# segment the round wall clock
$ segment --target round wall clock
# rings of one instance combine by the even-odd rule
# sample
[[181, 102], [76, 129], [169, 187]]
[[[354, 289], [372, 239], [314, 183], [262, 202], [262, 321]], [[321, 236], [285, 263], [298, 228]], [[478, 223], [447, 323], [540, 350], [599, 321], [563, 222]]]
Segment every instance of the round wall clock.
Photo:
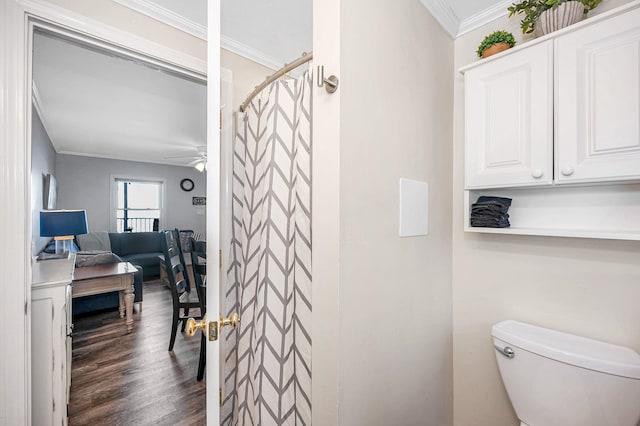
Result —
[[194, 186], [194, 182], [191, 179], [187, 178], [183, 179], [182, 179], [180, 183], [180, 186], [183, 191], [189, 192], [193, 190], [195, 185]]

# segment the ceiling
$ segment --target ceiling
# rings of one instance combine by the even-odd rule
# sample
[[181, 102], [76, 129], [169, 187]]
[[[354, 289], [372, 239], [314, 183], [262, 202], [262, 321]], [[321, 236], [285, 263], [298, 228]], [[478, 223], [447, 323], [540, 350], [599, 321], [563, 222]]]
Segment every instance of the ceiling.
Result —
[[[221, 5], [221, 43], [222, 47], [275, 70], [312, 49], [312, 0], [222, 0]], [[515, 0], [419, 0], [453, 38], [454, 38], [507, 14], [506, 8]], [[113, 0], [123, 5], [206, 40], [206, 18], [207, 0], [180, 1], [176, 0]]]
[[[224, 0], [220, 2], [221, 12], [221, 44], [224, 48], [275, 70], [280, 68], [285, 64], [312, 50], [312, 0]], [[207, 9], [207, 0], [178, 1], [174, 0], [113, 0], [123, 5], [203, 39], [206, 39], [207, 27], [206, 23]]]
[[[116, 56], [38, 32], [34, 37], [33, 75], [34, 79], [34, 103], [56, 151], [60, 153], [179, 165], [189, 165], [192, 160], [189, 156], [198, 154], [206, 143], [206, 87], [203, 83], [183, 78]], [[177, 156], [187, 158], [167, 158]]]
[[[34, 41], [34, 97], [36, 107], [57, 152], [63, 153], [177, 165], [190, 165], [206, 143], [206, 87], [201, 83], [47, 35], [37, 34]], [[275, 70], [312, 49], [312, 0], [222, 0], [221, 5], [221, 43], [224, 48]], [[511, 0], [419, 0], [453, 38], [506, 14]], [[207, 0], [112, 0], [202, 39], [206, 39]]]

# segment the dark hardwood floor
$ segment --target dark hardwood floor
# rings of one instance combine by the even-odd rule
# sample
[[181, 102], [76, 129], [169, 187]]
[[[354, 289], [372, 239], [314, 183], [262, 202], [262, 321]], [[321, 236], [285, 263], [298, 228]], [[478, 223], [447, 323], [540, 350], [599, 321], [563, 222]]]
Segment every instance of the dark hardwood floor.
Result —
[[70, 426], [91, 425], [206, 425], [205, 380], [196, 382], [200, 336], [188, 337], [179, 331], [173, 352], [167, 352], [169, 340], [172, 309], [170, 291], [158, 281], [145, 282], [143, 308], [134, 310], [134, 331], [126, 335], [124, 319], [119, 318], [118, 310], [74, 318], [72, 381], [69, 411], [69, 422]]

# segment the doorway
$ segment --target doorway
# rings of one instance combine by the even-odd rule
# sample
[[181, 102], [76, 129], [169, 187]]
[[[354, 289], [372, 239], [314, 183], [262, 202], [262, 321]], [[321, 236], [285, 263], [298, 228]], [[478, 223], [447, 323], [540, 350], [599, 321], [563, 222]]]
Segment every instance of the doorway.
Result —
[[[41, 166], [53, 147], [54, 167], [46, 172], [57, 180], [57, 209], [81, 209], [86, 211], [91, 236], [107, 234], [112, 244], [96, 248], [115, 253], [119, 262], [128, 262], [139, 270], [134, 279], [136, 305], [133, 331], [126, 335], [121, 327], [114, 293], [75, 297], [77, 283], [72, 287], [73, 303], [66, 308], [73, 312], [73, 358], [70, 366], [71, 389], [67, 404], [70, 425], [128, 420], [137, 423], [174, 423], [180, 419], [202, 424], [206, 418], [205, 383], [195, 381], [199, 351], [199, 339], [180, 336], [175, 351], [166, 352], [171, 314], [171, 294], [154, 272], [153, 257], [162, 251], [160, 241], [152, 231], [160, 229], [191, 229], [198, 239], [205, 239], [206, 206], [191, 205], [191, 197], [206, 199], [206, 172], [194, 168], [206, 155], [206, 91], [205, 80], [135, 58], [72, 32], [61, 33], [50, 27], [46, 31], [36, 26], [33, 33], [32, 82], [33, 87], [32, 182], [33, 242], [38, 234], [39, 199]], [[76, 273], [84, 265], [101, 265], [103, 255], [94, 253], [95, 245], [86, 246], [78, 236], [79, 251], [76, 255]], [[37, 405], [44, 399], [35, 376], [32, 385], [34, 420], [42, 408]], [[138, 251], [134, 245], [158, 245]], [[33, 351], [39, 351], [40, 341], [33, 340]], [[57, 400], [55, 392], [51, 399], [59, 406], [66, 402]], [[211, 163], [210, 173], [220, 169]], [[153, 392], [157, 398], [146, 399]], [[182, 184], [191, 181], [191, 188]]]
[[[152, 55], [145, 49], [145, 42], [138, 43], [137, 48], [125, 49], [121, 42], [113, 44], [118, 34], [110, 34], [113, 30], [101, 28], [95, 31], [101, 35], [93, 38], [68, 29], [69, 25], [55, 25], [49, 22], [45, 23], [31, 16], [29, 23], [29, 47], [25, 55], [25, 59], [30, 57], [33, 45], [34, 33], [41, 31], [48, 32], [66, 40], [71, 40], [78, 43], [83, 43], [93, 49], [102, 51], [114, 56], [118, 56], [136, 64], [144, 63], [144, 67], [150, 67], [155, 71], [188, 78], [188, 80], [204, 82], [206, 73], [205, 64], [192, 58], [182, 57], [170, 51], [164, 52], [161, 47], [154, 46], [149, 50], [157, 49]], [[206, 232], [217, 235], [218, 212], [210, 211], [207, 220], [212, 225]], [[25, 138], [27, 142], [31, 139], [30, 123], [33, 118], [30, 113], [24, 118]], [[211, 199], [217, 199], [219, 186], [213, 184], [203, 195]], [[29, 241], [33, 235], [38, 233], [34, 226], [30, 226], [26, 223], [25, 240]], [[220, 170], [217, 165], [218, 157], [214, 155], [209, 157], [209, 169]], [[27, 89], [23, 100], [26, 111], [31, 111], [31, 100]], [[38, 210], [42, 207], [37, 204], [33, 205], [25, 198], [25, 211]], [[26, 142], [25, 149], [26, 164], [30, 163], [29, 159], [31, 155], [30, 144]], [[30, 65], [25, 71], [28, 76], [32, 75]], [[215, 253], [217, 244], [210, 244], [211, 249]], [[30, 193], [28, 184], [25, 188], [27, 196]], [[26, 342], [30, 341], [27, 327]], [[214, 104], [214, 109], [218, 110], [217, 100]], [[28, 422], [28, 415], [22, 419]], [[30, 280], [26, 279], [28, 289]], [[27, 62], [31, 65], [33, 62], [29, 59]], [[216, 131], [212, 139], [216, 140]], [[31, 246], [29, 252], [35, 252]], [[33, 346], [32, 350], [37, 350], [37, 346]], [[114, 37], [110, 39], [105, 33]], [[30, 81], [26, 86], [31, 88]], [[26, 276], [30, 276], [28, 269]], [[166, 347], [163, 354], [166, 355]], [[216, 282], [212, 278], [211, 282]], [[9, 424], [19, 424], [13, 422]]]

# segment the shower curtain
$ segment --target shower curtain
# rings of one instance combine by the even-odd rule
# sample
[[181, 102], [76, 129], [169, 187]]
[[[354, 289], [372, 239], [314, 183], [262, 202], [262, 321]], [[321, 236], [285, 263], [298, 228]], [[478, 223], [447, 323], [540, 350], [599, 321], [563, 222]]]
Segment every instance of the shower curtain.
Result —
[[239, 312], [242, 322], [237, 330], [225, 332], [222, 337], [223, 377], [224, 384], [221, 420], [223, 425], [311, 425], [311, 92], [312, 78], [308, 70], [300, 79], [276, 82], [239, 117], [233, 152], [232, 240], [225, 298], [225, 313]]

